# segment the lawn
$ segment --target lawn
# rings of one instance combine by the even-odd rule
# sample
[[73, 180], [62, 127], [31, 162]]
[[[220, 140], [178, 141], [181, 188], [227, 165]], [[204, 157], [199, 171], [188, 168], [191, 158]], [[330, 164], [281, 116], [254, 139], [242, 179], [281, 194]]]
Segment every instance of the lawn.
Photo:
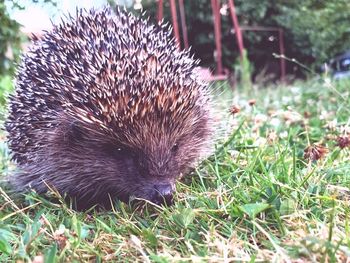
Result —
[[[220, 125], [215, 153], [201, 164], [196, 170], [183, 181], [178, 183], [175, 205], [168, 207], [156, 207], [150, 204], [135, 208], [127, 204], [117, 202], [112, 211], [95, 211], [75, 212], [54, 191], [49, 195], [58, 199], [39, 196], [32, 192], [24, 196], [13, 195], [3, 182], [0, 191], [0, 262], [12, 261], [59, 262], [111, 261], [132, 262], [271, 262], [349, 262], [350, 250], [350, 81], [335, 82], [325, 78], [304, 82], [298, 82], [292, 85], [257, 89], [253, 91], [231, 90], [227, 83], [220, 82], [212, 85], [217, 107], [217, 120]], [[0, 151], [2, 175], [9, 175], [15, 166], [9, 162], [8, 152], [2, 135]]]

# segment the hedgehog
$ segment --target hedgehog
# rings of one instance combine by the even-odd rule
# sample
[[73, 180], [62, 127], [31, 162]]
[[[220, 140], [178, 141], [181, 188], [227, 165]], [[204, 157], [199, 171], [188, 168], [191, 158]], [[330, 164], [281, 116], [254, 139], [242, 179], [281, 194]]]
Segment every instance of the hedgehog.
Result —
[[172, 204], [176, 180], [188, 173], [208, 151], [212, 130], [211, 98], [208, 84], [197, 75], [198, 62], [188, 50], [181, 50], [172, 36], [171, 27], [163, 23], [154, 25], [142, 16], [138, 17], [120, 9], [112, 10], [109, 6], [101, 9], [78, 9], [74, 16], [68, 16], [39, 38], [35, 38], [26, 53], [22, 55], [15, 79], [15, 93], [10, 97], [8, 118], [5, 124], [12, 159], [17, 165], [16, 172], [10, 176], [10, 182], [17, 191], [22, 192], [31, 189], [42, 195], [52, 188], [76, 201], [79, 207], [89, 207], [97, 204], [104, 205], [111, 200], [129, 201], [135, 199], [147, 200], [156, 204]]

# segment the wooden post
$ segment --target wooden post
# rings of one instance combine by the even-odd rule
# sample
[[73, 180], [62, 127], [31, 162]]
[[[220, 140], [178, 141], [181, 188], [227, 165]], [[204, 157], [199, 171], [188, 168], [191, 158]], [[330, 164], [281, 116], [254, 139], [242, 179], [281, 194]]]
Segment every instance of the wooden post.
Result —
[[234, 26], [235, 32], [236, 37], [238, 45], [241, 58], [242, 60], [243, 58], [244, 47], [242, 35], [238, 21], [236, 14], [234, 3], [234, 1], [233, 0], [229, 0], [229, 5], [231, 16], [232, 21]]
[[186, 22], [185, 13], [184, 4], [184, 0], [179, 0], [179, 6], [181, 22], [184, 45], [184, 48], [187, 49], [189, 48], [188, 38]]
[[159, 23], [163, 18], [163, 0], [158, 0], [158, 10], [157, 19]]
[[180, 37], [178, 25], [177, 19], [177, 15], [176, 4], [175, 0], [170, 0], [170, 5], [172, 18], [172, 22], [174, 33], [175, 38], [176, 42], [179, 46], [180, 48]]
[[219, 10], [220, 8], [219, 0], [211, 0], [212, 9], [214, 22], [214, 30], [216, 49], [216, 57], [217, 67], [216, 71], [219, 76], [222, 72], [222, 56], [221, 37], [221, 33], [220, 29], [221, 25], [221, 19]]

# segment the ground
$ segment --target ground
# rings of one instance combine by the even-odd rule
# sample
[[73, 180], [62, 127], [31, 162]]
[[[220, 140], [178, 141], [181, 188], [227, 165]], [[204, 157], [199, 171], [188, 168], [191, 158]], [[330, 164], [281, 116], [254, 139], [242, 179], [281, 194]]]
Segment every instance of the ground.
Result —
[[[232, 92], [228, 84], [221, 82], [214, 83], [212, 87], [217, 106], [217, 120], [221, 127], [217, 141], [215, 154], [205, 161], [189, 176], [183, 181], [178, 183], [175, 205], [171, 207], [155, 207], [150, 204], [136, 209], [124, 203], [116, 203], [113, 211], [98, 211], [76, 212], [62, 201], [40, 196], [33, 193], [18, 197], [3, 185], [0, 189], [0, 261], [71, 262], [97, 261], [148, 262], [230, 262], [234, 261], [253, 262], [350, 262], [350, 188], [350, 81], [335, 82], [325, 78], [290, 85], [256, 89], [247, 92], [239, 89]], [[0, 162], [3, 178], [15, 168], [10, 162], [5, 142], [2, 137]], [[58, 195], [53, 191], [50, 197]]]

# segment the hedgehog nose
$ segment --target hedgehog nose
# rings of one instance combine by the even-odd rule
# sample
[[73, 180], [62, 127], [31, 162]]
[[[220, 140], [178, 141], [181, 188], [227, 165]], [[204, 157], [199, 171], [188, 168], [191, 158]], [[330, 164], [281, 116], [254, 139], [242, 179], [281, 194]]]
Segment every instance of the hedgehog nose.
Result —
[[168, 205], [168, 206], [173, 204], [173, 188], [171, 184], [156, 184], [158, 185], [154, 185], [155, 190], [155, 194], [152, 201], [153, 202], [159, 205], [164, 204]]

